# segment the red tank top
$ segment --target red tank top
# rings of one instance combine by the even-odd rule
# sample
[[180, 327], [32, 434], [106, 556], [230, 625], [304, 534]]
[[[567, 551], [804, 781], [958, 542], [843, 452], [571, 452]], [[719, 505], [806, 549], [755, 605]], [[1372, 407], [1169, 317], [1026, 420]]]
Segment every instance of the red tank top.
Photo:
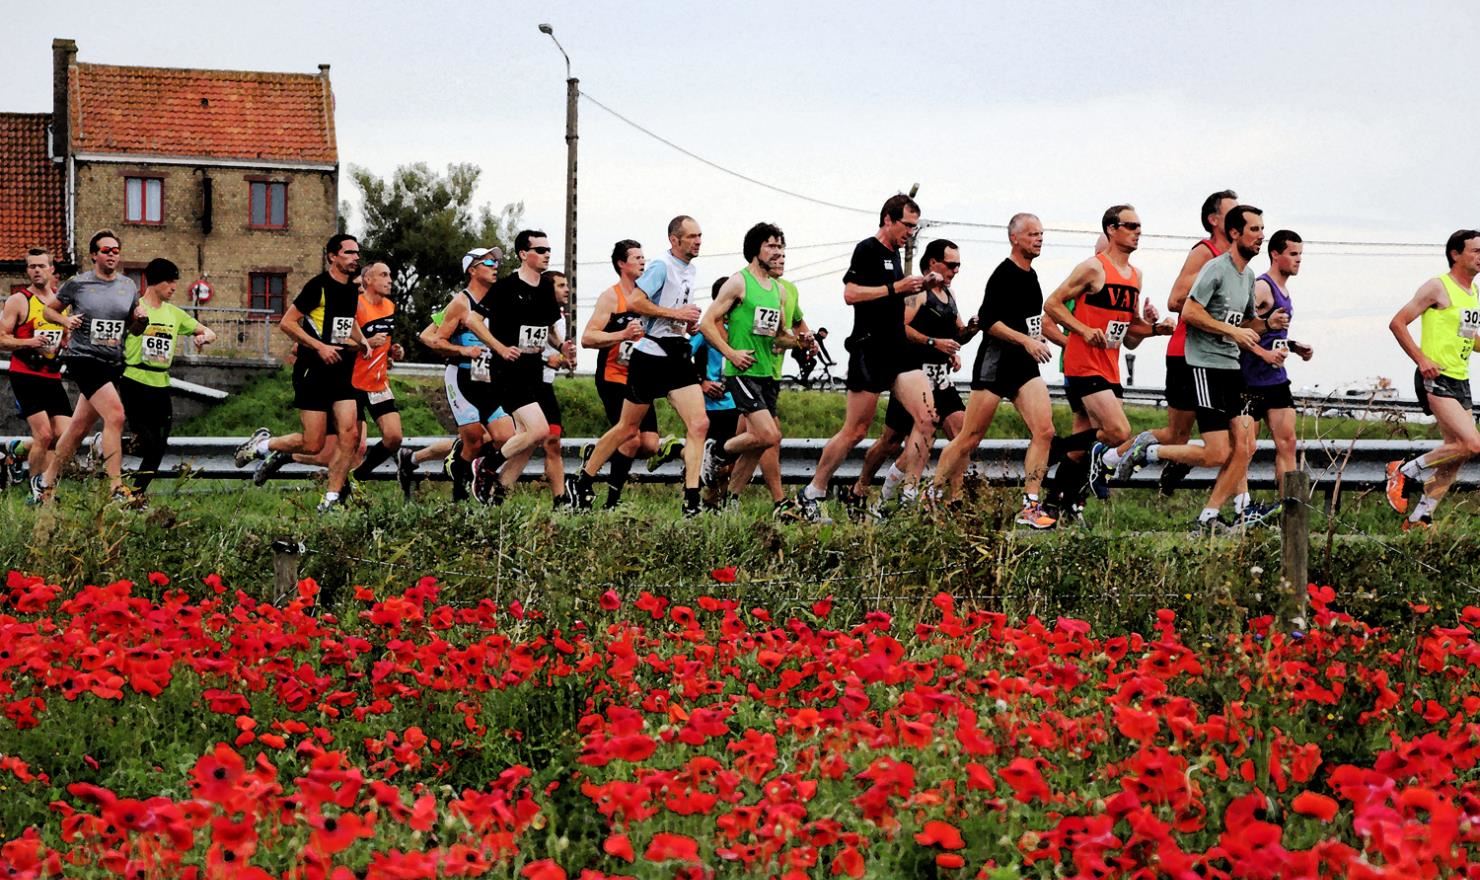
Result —
[[50, 379], [61, 380], [60, 363], [56, 358], [65, 334], [62, 326], [46, 320], [41, 300], [28, 289], [21, 291], [27, 298], [27, 318], [16, 326], [14, 335], [20, 340], [43, 335], [52, 342], [46, 351], [35, 349], [19, 349], [11, 353], [10, 368], [12, 373]]
[[[1129, 275], [1124, 275], [1104, 253], [1097, 254], [1105, 273], [1105, 283], [1101, 288], [1080, 298], [1075, 306], [1074, 315], [1079, 321], [1094, 329], [1102, 330], [1113, 340], [1123, 341], [1130, 324], [1135, 320], [1139, 308], [1140, 272], [1129, 266]], [[1064, 375], [1075, 377], [1099, 376], [1117, 385], [1120, 381], [1120, 346], [1105, 348], [1092, 347], [1076, 334], [1071, 334], [1065, 351]]]
[[[1168, 357], [1185, 357], [1186, 331], [1186, 323], [1179, 318], [1173, 333], [1170, 339], [1166, 353]], [[1214, 257], [1220, 256], [1222, 252], [1211, 239], [1205, 239], [1194, 245], [1193, 250], [1200, 246], [1206, 246]]]

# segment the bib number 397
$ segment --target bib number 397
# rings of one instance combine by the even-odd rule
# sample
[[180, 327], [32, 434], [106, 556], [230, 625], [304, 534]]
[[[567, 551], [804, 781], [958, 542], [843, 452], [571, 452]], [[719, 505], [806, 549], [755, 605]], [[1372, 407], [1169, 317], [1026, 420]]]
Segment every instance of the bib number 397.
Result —
[[924, 371], [933, 389], [947, 389], [950, 385], [950, 369], [948, 364], [939, 364], [932, 363], [924, 365]]
[[1459, 336], [1472, 340], [1480, 336], [1480, 308], [1467, 308], [1460, 311], [1461, 320], [1459, 330]]
[[120, 344], [126, 323], [122, 320], [108, 319], [92, 319], [89, 326], [90, 335], [93, 343], [97, 345], [115, 347]]
[[1112, 321], [1107, 322], [1105, 334], [1108, 348], [1119, 348], [1126, 337], [1130, 323], [1125, 321]]

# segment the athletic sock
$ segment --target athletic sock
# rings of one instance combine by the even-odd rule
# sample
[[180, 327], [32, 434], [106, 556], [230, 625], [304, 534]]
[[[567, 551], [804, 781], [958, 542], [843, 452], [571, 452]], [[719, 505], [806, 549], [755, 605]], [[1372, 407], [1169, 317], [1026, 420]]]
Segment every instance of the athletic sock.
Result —
[[1400, 468], [1400, 472], [1405, 476], [1422, 482], [1426, 482], [1433, 477], [1437, 468], [1429, 463], [1430, 452], [1404, 463]]
[[1431, 517], [1438, 504], [1438, 500], [1426, 495], [1419, 499], [1409, 517], [1410, 522], [1418, 522], [1425, 517]]
[[827, 494], [826, 490], [817, 490], [809, 483], [803, 490], [804, 496], [811, 500], [821, 500], [825, 498]]
[[393, 454], [382, 442], [370, 447], [366, 452], [364, 460], [354, 471], [354, 478], [363, 481], [368, 480], [372, 472], [382, 463], [390, 459]]
[[1147, 463], [1155, 463], [1160, 461], [1159, 449], [1159, 445], [1152, 445], [1146, 448], [1145, 453]]
[[881, 497], [886, 500], [892, 499], [897, 491], [900, 484], [905, 478], [906, 474], [898, 469], [897, 465], [891, 465], [885, 477], [881, 494]]
[[1199, 516], [1198, 523], [1203, 524], [1216, 520], [1219, 515], [1219, 510], [1215, 508], [1207, 508], [1205, 507]]
[[700, 506], [701, 494], [701, 489], [697, 487], [692, 488], [684, 487], [684, 508], [690, 510], [696, 509]]
[[451, 468], [453, 501], [465, 500], [468, 496], [468, 486], [472, 478], [472, 464], [460, 456], [455, 456], [452, 461]]
[[1108, 467], [1115, 467], [1120, 463], [1122, 456], [1117, 447], [1108, 447], [1101, 457], [1102, 464]]
[[269, 455], [269, 440], [264, 440], [257, 443], [254, 448], [255, 453], [259, 456], [264, 458]]
[[339, 500], [340, 496], [340, 493], [331, 491], [327, 491], [324, 496], [324, 503], [331, 504]]
[[624, 486], [629, 476], [634, 459], [617, 451], [611, 458], [609, 464], [608, 486], [612, 491], [620, 492]]
[[1250, 493], [1242, 493], [1235, 496], [1234, 501], [1234, 509], [1236, 514], [1242, 514], [1251, 502], [1251, 497]]

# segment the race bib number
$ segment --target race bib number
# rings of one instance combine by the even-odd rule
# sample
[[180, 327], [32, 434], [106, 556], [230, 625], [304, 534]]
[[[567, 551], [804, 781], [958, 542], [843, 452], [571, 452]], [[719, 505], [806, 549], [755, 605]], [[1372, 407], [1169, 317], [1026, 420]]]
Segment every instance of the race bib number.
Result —
[[63, 333], [62, 329], [43, 329], [41, 330], [36, 330], [34, 335], [43, 341], [44, 348], [49, 353], [54, 353], [59, 347], [62, 341]]
[[780, 326], [782, 314], [779, 309], [756, 307], [754, 311], [752, 334], [757, 336], [774, 337], [777, 333]]
[[379, 391], [372, 391], [367, 393], [367, 398], [370, 404], [377, 405], [394, 400], [394, 392], [388, 387]]
[[1041, 341], [1043, 337], [1042, 332], [1043, 319], [1041, 314], [1026, 318], [1027, 334], [1036, 340]]
[[1278, 338], [1271, 341], [1271, 351], [1289, 351], [1289, 340], [1285, 338]]
[[1459, 335], [1464, 338], [1473, 339], [1480, 335], [1480, 309], [1474, 308], [1468, 308], [1460, 310], [1460, 318]]
[[168, 366], [171, 362], [173, 355], [174, 337], [166, 335], [147, 335], [142, 338], [142, 361], [147, 364]]
[[943, 390], [949, 388], [951, 383], [950, 368], [948, 364], [939, 364], [932, 363], [924, 365], [924, 371], [928, 380], [933, 388]]
[[635, 341], [625, 340], [619, 343], [617, 354], [617, 363], [624, 366], [629, 364], [632, 352], [635, 345]]
[[543, 351], [549, 336], [549, 326], [521, 325], [519, 331], [519, 339], [518, 348], [524, 353], [539, 353]]
[[334, 345], [343, 345], [349, 343], [354, 323], [353, 317], [336, 317], [331, 320], [329, 344]]
[[92, 343], [97, 345], [115, 347], [121, 343], [126, 323], [122, 320], [102, 319], [92, 319], [89, 326], [89, 331]]
[[1129, 321], [1111, 321], [1107, 322], [1106, 332], [1107, 344], [1107, 348], [1119, 348], [1124, 340], [1130, 325]]
[[471, 377], [473, 381], [482, 382], [491, 382], [491, 374], [492, 352], [485, 351], [476, 358], [471, 359], [470, 364]]
[[1232, 326], [1237, 327], [1242, 325], [1245, 317], [1243, 312], [1233, 311], [1228, 311], [1225, 316], [1224, 321]]

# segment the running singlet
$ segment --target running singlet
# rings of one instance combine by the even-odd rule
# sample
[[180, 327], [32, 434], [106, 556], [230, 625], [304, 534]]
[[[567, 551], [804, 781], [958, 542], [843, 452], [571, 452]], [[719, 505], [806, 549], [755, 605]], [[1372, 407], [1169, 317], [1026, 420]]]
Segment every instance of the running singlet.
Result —
[[[357, 286], [350, 282], [337, 282], [327, 271], [309, 280], [292, 303], [302, 315], [301, 326], [312, 338], [330, 345], [345, 347], [352, 345], [352, 333], [359, 296]], [[300, 360], [307, 358], [309, 363], [317, 363], [320, 357], [311, 347], [299, 345], [298, 356]]]
[[[1252, 387], [1264, 387], [1278, 385], [1288, 381], [1288, 376], [1284, 366], [1273, 367], [1246, 350], [1240, 353], [1240, 363], [1246, 384]], [[1267, 273], [1257, 278], [1270, 285], [1273, 301], [1269, 311], [1259, 317], [1266, 319], [1276, 310], [1282, 310], [1293, 316], [1292, 304], [1288, 296]], [[1266, 350], [1288, 350], [1288, 329], [1280, 330], [1270, 329], [1260, 336], [1259, 345]]]
[[48, 340], [44, 349], [18, 349], [11, 353], [10, 370], [13, 374], [60, 380], [60, 365], [56, 358], [64, 336], [64, 327], [45, 319], [43, 302], [29, 290], [22, 291], [27, 298], [27, 312], [25, 320], [17, 325], [14, 335], [19, 339], [38, 337]]
[[[697, 269], [692, 263], [680, 260], [671, 250], [648, 262], [645, 271], [637, 283], [653, 304], [668, 309], [676, 309], [692, 304]], [[669, 356], [670, 352], [675, 356], [684, 356], [690, 338], [686, 322], [663, 317], [646, 317], [644, 321], [645, 336], [636, 344], [636, 350], [659, 357]]]
[[[631, 353], [636, 343], [630, 340], [623, 340], [616, 345], [598, 349], [596, 375], [600, 381], [618, 384], [626, 384]], [[639, 317], [635, 313], [628, 311], [627, 300], [621, 284], [617, 283], [610, 290], [614, 292], [616, 303], [602, 332], [615, 333], [624, 331], [627, 325]]]
[[[391, 345], [387, 344], [372, 349], [368, 356], [362, 351], [357, 353], [352, 374], [352, 385], [357, 389], [369, 392], [382, 392], [388, 387], [387, 372]], [[382, 298], [378, 305], [371, 305], [367, 297], [360, 297], [358, 304], [355, 319], [364, 337], [368, 338], [380, 334], [391, 334], [395, 304], [389, 297]]]
[[772, 278], [768, 289], [746, 268], [741, 270], [745, 293], [728, 315], [728, 341], [733, 348], [752, 352], [754, 363], [744, 370], [737, 369], [732, 362], [725, 360], [722, 375], [772, 378], [775, 373], [775, 361], [782, 357], [774, 351], [775, 338], [782, 330], [783, 313], [780, 282]]
[[1469, 361], [1476, 339], [1480, 334], [1480, 289], [1473, 281], [1469, 289], [1461, 288], [1448, 273], [1439, 276], [1451, 303], [1446, 309], [1430, 308], [1422, 312], [1420, 346], [1422, 352], [1439, 366], [1442, 375], [1460, 381], [1468, 381]]
[[1140, 287], [1138, 270], [1131, 266], [1129, 276], [1122, 275], [1105, 254], [1096, 254], [1105, 272], [1105, 282], [1103, 287], [1080, 298], [1074, 313], [1077, 319], [1091, 328], [1104, 331], [1110, 348], [1093, 348], [1077, 334], [1070, 333], [1065, 353], [1064, 375], [1076, 377], [1098, 376], [1112, 383], [1120, 384], [1120, 347], [1137, 313]]
[[[924, 292], [924, 299], [910, 323], [911, 327], [928, 338], [941, 339], [955, 339], [958, 333], [957, 324], [959, 311], [953, 295], [949, 290], [944, 290], [946, 301], [939, 300], [934, 292]], [[934, 388], [943, 389], [950, 387], [950, 356], [941, 349], [926, 345], [917, 344], [910, 347]]]
[[[1185, 322], [1179, 318], [1173, 333], [1169, 341], [1166, 356], [1171, 357], [1185, 357], [1185, 349], [1187, 326]], [[1205, 239], [1194, 245], [1194, 249], [1199, 246], [1206, 246], [1214, 258], [1221, 256], [1222, 252], [1211, 239]]]
[[198, 323], [192, 316], [170, 303], [165, 302], [154, 308], [145, 307], [148, 313], [148, 323], [142, 335], [128, 335], [125, 340], [125, 376], [138, 383], [159, 388], [169, 388], [168, 371], [178, 350], [179, 340], [196, 332]]
[[[492, 362], [493, 354], [479, 337], [463, 323], [453, 334], [450, 340], [452, 344], [463, 347], [478, 347], [484, 349], [483, 354], [476, 358], [457, 356], [458, 368], [470, 370], [475, 381], [492, 382]], [[464, 289], [461, 294], [467, 298], [470, 310], [478, 314], [486, 323], [490, 318], [487, 303], [491, 293], [485, 293], [483, 300], [475, 300], [469, 291]]]

